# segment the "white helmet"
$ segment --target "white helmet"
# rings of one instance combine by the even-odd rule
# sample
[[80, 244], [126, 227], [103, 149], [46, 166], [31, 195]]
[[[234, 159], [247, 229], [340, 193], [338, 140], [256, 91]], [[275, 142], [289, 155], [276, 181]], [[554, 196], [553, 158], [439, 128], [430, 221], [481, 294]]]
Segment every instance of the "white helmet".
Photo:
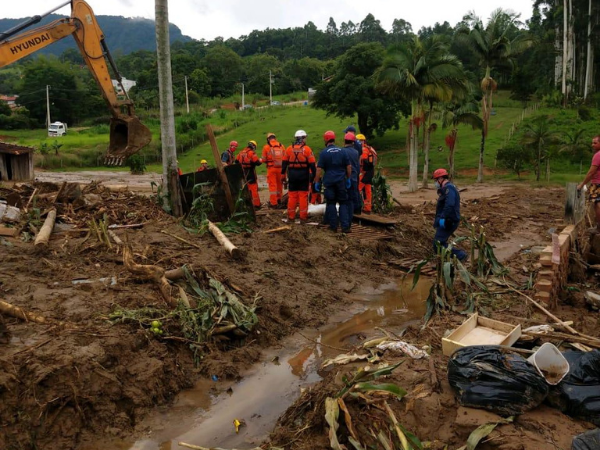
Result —
[[295, 134], [295, 138], [307, 137], [307, 133], [303, 130], [297, 130]]

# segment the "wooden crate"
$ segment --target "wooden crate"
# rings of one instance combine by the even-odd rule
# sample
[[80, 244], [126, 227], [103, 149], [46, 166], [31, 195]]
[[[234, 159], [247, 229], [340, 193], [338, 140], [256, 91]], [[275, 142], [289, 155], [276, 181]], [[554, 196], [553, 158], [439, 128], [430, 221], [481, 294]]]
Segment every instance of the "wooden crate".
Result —
[[521, 335], [521, 326], [508, 324], [502, 322], [479, 316], [475, 313], [447, 337], [442, 339], [442, 346], [443, 354], [450, 357], [454, 351], [459, 348], [472, 345], [501, 345], [510, 346], [516, 342]]

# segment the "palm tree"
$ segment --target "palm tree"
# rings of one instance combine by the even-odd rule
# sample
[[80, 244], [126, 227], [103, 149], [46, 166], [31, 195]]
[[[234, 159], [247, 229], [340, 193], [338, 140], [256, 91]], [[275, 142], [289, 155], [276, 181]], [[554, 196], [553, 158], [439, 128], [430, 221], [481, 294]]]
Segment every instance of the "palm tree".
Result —
[[558, 135], [555, 131], [551, 131], [549, 119], [547, 115], [542, 115], [537, 117], [530, 123], [524, 126], [524, 134], [521, 141], [522, 144], [527, 145], [536, 152], [536, 181], [540, 181], [542, 161], [546, 162], [546, 181], [549, 181], [550, 169], [550, 159], [553, 152], [559, 142]]
[[457, 31], [457, 38], [468, 42], [479, 60], [480, 67], [486, 71], [481, 81], [482, 99], [482, 116], [483, 122], [477, 183], [483, 181], [484, 153], [490, 115], [493, 105], [493, 94], [497, 87], [497, 83], [491, 76], [492, 69], [512, 64], [512, 57], [519, 53], [529, 45], [530, 41], [517, 31], [519, 14], [498, 9], [493, 11], [487, 25], [484, 25], [481, 19], [471, 12], [465, 17], [465, 22]]
[[408, 187], [410, 192], [418, 190], [418, 142], [416, 129], [423, 121], [425, 116], [423, 107], [426, 102], [449, 101], [467, 92], [467, 79], [461, 63], [457, 57], [448, 53], [444, 44], [435, 36], [426, 40], [422, 40], [417, 35], [411, 40], [399, 46], [390, 48], [382, 65], [375, 75], [378, 88], [392, 97], [405, 99], [411, 103], [411, 114], [408, 125], [409, 179]]
[[168, 14], [168, 0], [155, 0], [155, 21], [157, 52], [161, 129], [161, 134], [163, 169], [163, 188], [166, 194], [164, 208], [170, 210], [175, 217], [183, 215], [179, 186], [180, 186], [177, 169], [173, 97]]
[[479, 114], [479, 109], [478, 105], [474, 99], [470, 99], [461, 104], [452, 103], [444, 105], [442, 113], [442, 127], [452, 127], [445, 139], [445, 143], [449, 149], [448, 162], [449, 172], [451, 179], [455, 177], [455, 171], [454, 158], [456, 147], [458, 140], [458, 125], [463, 124], [471, 126], [473, 130], [483, 128], [483, 121]]
[[559, 153], [567, 153], [576, 160], [579, 159], [580, 165], [584, 156], [588, 155], [589, 149], [588, 139], [585, 135], [585, 129], [581, 129], [571, 132], [564, 132], [560, 140]]

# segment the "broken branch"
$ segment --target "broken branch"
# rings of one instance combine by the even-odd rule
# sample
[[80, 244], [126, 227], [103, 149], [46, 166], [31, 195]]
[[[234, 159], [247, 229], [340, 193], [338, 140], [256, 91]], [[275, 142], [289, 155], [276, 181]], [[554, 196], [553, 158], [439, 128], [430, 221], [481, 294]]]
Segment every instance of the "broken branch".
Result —
[[142, 265], [136, 264], [133, 260], [132, 250], [130, 246], [125, 246], [123, 249], [123, 261], [124, 265], [129, 271], [143, 279], [149, 280], [155, 282], [158, 286], [162, 296], [168, 305], [173, 308], [177, 306], [177, 302], [171, 297], [170, 290], [170, 286], [165, 276], [165, 270], [159, 266], [149, 265]]
[[215, 224], [210, 221], [206, 221], [208, 222], [208, 228], [211, 233], [217, 240], [227, 251], [234, 259], [240, 258], [240, 251], [225, 235]]
[[27, 321], [43, 324], [47, 323], [47, 321], [44, 317], [25, 310], [21, 308], [0, 300], [0, 313], [2, 313], [22, 320]]

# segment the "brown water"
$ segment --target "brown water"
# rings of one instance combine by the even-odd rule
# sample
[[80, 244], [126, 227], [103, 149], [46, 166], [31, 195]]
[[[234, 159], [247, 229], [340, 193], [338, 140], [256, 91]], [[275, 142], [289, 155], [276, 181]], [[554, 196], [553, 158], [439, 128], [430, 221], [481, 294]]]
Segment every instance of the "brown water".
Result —
[[[242, 382], [234, 383], [202, 380], [192, 389], [179, 394], [173, 405], [163, 408], [140, 425], [153, 431], [146, 438], [135, 441], [97, 443], [91, 447], [87, 446], [84, 450], [99, 450], [103, 448], [114, 448], [132, 450], [176, 450], [185, 448], [176, 444], [180, 441], [201, 446], [246, 449], [259, 445], [273, 429], [279, 416], [297, 399], [302, 390], [319, 381], [322, 361], [344, 352], [331, 347], [349, 349], [365, 338], [380, 334], [374, 327], [380, 327], [398, 334], [409, 325], [420, 322], [425, 312], [425, 303], [430, 287], [429, 281], [421, 279], [415, 290], [411, 291], [412, 277], [403, 282], [382, 286], [378, 289], [366, 289], [356, 295], [352, 308], [331, 318], [330, 324], [318, 330], [304, 330], [301, 334], [293, 335], [282, 342], [281, 347], [269, 349], [264, 352], [263, 362], [256, 365], [243, 374]], [[246, 423], [236, 434], [233, 422], [235, 418]]]

